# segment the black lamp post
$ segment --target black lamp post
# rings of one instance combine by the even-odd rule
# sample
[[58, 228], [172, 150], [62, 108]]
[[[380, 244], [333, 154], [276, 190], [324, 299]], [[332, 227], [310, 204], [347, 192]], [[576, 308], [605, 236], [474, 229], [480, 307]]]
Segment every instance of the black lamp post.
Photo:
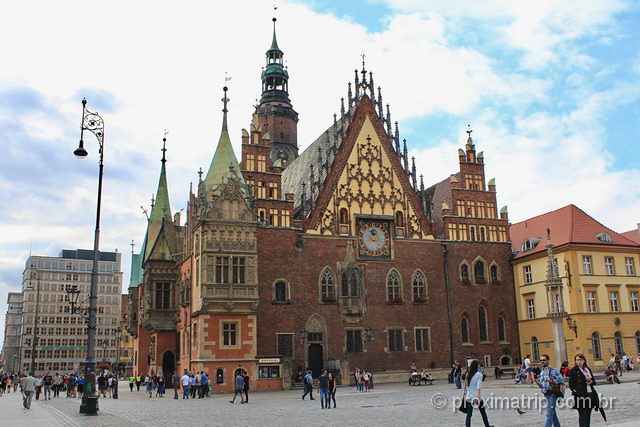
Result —
[[99, 170], [96, 217], [96, 222], [94, 236], [93, 262], [89, 297], [88, 318], [87, 357], [85, 363], [85, 390], [79, 412], [89, 415], [97, 415], [98, 407], [98, 397], [95, 392], [96, 377], [95, 343], [97, 323], [97, 298], [98, 276], [101, 199], [103, 177], [104, 133], [104, 121], [97, 113], [89, 112], [86, 107], [87, 100], [83, 99], [82, 103], [83, 109], [81, 127], [81, 136], [78, 148], [74, 151], [74, 155], [79, 158], [87, 157], [88, 153], [84, 147], [83, 135], [85, 130], [94, 134], [99, 144]]

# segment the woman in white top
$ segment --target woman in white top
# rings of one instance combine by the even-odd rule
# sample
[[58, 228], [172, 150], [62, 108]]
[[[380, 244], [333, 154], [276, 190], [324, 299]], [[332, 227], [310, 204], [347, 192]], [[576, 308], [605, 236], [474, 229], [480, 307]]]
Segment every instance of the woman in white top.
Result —
[[479, 370], [479, 364], [478, 360], [473, 360], [468, 369], [466, 377], [467, 385], [467, 389], [465, 398], [467, 410], [466, 419], [466, 427], [471, 427], [471, 421], [474, 407], [479, 409], [484, 423], [484, 427], [491, 427], [489, 423], [484, 405], [481, 396], [481, 392], [480, 392], [483, 379], [483, 374]]

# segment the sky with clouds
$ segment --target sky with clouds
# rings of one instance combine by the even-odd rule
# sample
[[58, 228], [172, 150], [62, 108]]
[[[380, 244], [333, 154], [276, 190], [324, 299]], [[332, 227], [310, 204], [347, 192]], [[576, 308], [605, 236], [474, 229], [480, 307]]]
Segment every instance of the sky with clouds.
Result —
[[[513, 222], [573, 203], [618, 232], [631, 230], [640, 220], [640, 158], [635, 140], [640, 121], [640, 2], [628, 0], [500, 0], [358, 0], [278, 1], [278, 39], [289, 68], [291, 99], [300, 115], [299, 144], [304, 148], [330, 124], [363, 52], [395, 120], [428, 186], [457, 171], [457, 148], [464, 145], [466, 125], [471, 122], [478, 151], [484, 151], [487, 176], [496, 178], [500, 205], [507, 205]], [[71, 155], [78, 143], [82, 96], [106, 121], [105, 179], [101, 249], [122, 251], [126, 282], [132, 238], [139, 248], [146, 224], [140, 205], [148, 207], [158, 179], [163, 131], [168, 129], [168, 177], [173, 212], [185, 208], [190, 181], [196, 181], [198, 167], [208, 168], [221, 129], [221, 97], [225, 74], [231, 76], [229, 125], [234, 147], [239, 155], [241, 129], [249, 126], [253, 106], [260, 91], [260, 69], [271, 40], [272, 3], [262, 0], [230, 2], [180, 1], [108, 1], [97, 6], [79, 1], [25, 1], [5, 3], [0, 19], [0, 39], [4, 40], [0, 90], [0, 312], [6, 310], [6, 292], [20, 289], [21, 276], [30, 246], [36, 255], [58, 255], [62, 248], [92, 248], [97, 180], [97, 146], [91, 137], [85, 138], [89, 157], [81, 161]]]

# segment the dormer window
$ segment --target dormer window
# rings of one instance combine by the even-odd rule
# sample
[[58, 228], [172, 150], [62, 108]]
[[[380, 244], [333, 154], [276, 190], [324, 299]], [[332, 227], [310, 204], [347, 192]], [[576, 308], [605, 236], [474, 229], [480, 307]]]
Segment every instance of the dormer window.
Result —
[[522, 244], [521, 247], [521, 251], [524, 252], [534, 249], [538, 244], [540, 241], [540, 239], [525, 239]]
[[611, 241], [612, 243], [612, 239], [610, 235], [604, 232], [596, 234], [596, 238], [601, 241], [610, 243]]

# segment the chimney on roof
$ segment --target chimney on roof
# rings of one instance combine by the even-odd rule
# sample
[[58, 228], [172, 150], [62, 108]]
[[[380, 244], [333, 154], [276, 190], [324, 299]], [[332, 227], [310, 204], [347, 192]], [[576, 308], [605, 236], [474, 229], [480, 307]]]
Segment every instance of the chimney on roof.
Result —
[[640, 223], [637, 224], [638, 229], [637, 230], [639, 234], [640, 232]]

